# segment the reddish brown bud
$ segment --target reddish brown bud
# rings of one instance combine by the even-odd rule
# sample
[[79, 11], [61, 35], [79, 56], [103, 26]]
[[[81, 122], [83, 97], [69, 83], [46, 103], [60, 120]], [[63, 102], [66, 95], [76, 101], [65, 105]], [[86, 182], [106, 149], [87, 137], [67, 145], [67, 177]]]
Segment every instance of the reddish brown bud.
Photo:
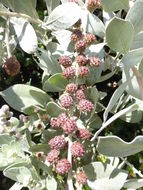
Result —
[[5, 61], [5, 62], [3, 66], [4, 66], [5, 72], [6, 70], [7, 75], [12, 76], [13, 76], [17, 75], [20, 71], [20, 64], [16, 58], [15, 57], [11, 57], [9, 58]]

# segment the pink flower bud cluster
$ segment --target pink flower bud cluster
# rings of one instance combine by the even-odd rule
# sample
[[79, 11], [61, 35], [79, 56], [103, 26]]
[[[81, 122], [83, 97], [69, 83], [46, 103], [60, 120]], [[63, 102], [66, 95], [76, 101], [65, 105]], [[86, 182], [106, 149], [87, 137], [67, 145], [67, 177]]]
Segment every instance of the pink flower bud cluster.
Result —
[[100, 66], [101, 62], [99, 58], [97, 57], [93, 57], [87, 58], [85, 54], [85, 51], [87, 47], [91, 45], [96, 43], [96, 37], [95, 35], [90, 33], [82, 34], [82, 30], [78, 27], [79, 28], [74, 29], [72, 34], [71, 37], [71, 42], [74, 43], [75, 50], [77, 54], [76, 58], [75, 56], [75, 61], [77, 65], [78, 63], [78, 70], [76, 69], [75, 64], [73, 66], [72, 61], [72, 59], [68, 56], [61, 56], [59, 59], [59, 64], [63, 66], [64, 68], [62, 72], [63, 77], [69, 80], [71, 80], [75, 78], [75, 77], [84, 78], [89, 76], [90, 72], [90, 67], [96, 67]]
[[91, 12], [93, 12], [95, 9], [100, 8], [102, 7], [101, 0], [88, 0], [87, 5], [87, 9]]
[[[57, 117], [56, 118], [52, 118], [50, 123], [53, 128], [57, 129], [61, 128], [59, 129], [62, 129], [65, 134], [70, 134], [74, 132], [76, 132], [77, 128], [76, 122], [75, 122], [74, 118], [70, 117], [69, 117], [64, 113], [61, 114]], [[52, 121], [56, 121], [56, 125], [55, 122]]]
[[[96, 36], [92, 34], [88, 33], [84, 35], [81, 28], [82, 26], [80, 19], [77, 27], [76, 23], [72, 28], [71, 43], [74, 47], [75, 57], [67, 56], [59, 56], [59, 63], [62, 69], [62, 76], [69, 81], [65, 88], [64, 94], [60, 94], [59, 101], [57, 101], [61, 107], [66, 112], [60, 114], [56, 117], [52, 117], [50, 121], [50, 125], [53, 130], [57, 130], [56, 133], [60, 134], [49, 140], [49, 145], [51, 150], [49, 152], [46, 158], [46, 162], [51, 165], [54, 165], [53, 169], [57, 174], [62, 175], [68, 174], [68, 173], [72, 168], [71, 161], [71, 157], [68, 161], [67, 157], [71, 154], [73, 165], [76, 160], [78, 161], [83, 159], [86, 153], [85, 143], [90, 139], [91, 135], [87, 128], [85, 127], [78, 126], [78, 119], [86, 117], [91, 114], [94, 110], [94, 104], [87, 98], [88, 96], [86, 86], [86, 84], [80, 83], [83, 85], [78, 84], [78, 80], [84, 81], [90, 74], [90, 70], [93, 66], [96, 70], [96, 67], [100, 66], [101, 62], [99, 58], [94, 56], [90, 57], [86, 56], [86, 49], [91, 45], [96, 44]], [[76, 181], [81, 185], [85, 184], [87, 180], [87, 176], [85, 172], [80, 168], [79, 170], [77, 167], [76, 177]], [[76, 2], [75, 0], [71, 2]]]
[[59, 174], [63, 175], [68, 173], [71, 168], [71, 166], [70, 162], [66, 159], [62, 159], [58, 158], [60, 157], [60, 149], [62, 149], [66, 147], [67, 143], [64, 137], [62, 136], [56, 136], [50, 140], [49, 143], [51, 149], [52, 149], [48, 154], [46, 158], [46, 162], [49, 162], [50, 164], [51, 165], [56, 164], [56, 172]]
[[70, 162], [66, 159], [63, 159], [59, 160], [56, 166], [56, 171], [57, 173], [62, 175], [66, 174], [70, 171], [71, 167], [71, 166]]
[[84, 146], [79, 142], [76, 141], [74, 142], [73, 143], [70, 150], [73, 157], [75, 158], [84, 156], [85, 152]]
[[79, 171], [78, 173], [77, 171], [76, 177], [76, 181], [80, 184], [84, 185], [87, 181], [87, 176], [85, 172], [83, 171]]
[[71, 166], [70, 162], [66, 159], [60, 159], [60, 149], [66, 148], [67, 144], [65, 137], [61, 136], [56, 136], [50, 140], [49, 143], [51, 150], [48, 154], [46, 158], [46, 164], [47, 162], [51, 165], [56, 164], [56, 173], [63, 175], [68, 173], [71, 168]]

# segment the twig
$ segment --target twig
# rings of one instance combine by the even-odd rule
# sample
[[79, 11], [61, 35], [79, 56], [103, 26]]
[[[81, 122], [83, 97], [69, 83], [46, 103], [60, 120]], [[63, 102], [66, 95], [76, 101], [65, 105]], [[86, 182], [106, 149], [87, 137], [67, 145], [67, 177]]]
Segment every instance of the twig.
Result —
[[143, 99], [143, 81], [141, 75], [135, 66], [134, 68], [133, 66], [132, 70], [134, 74], [136, 77], [140, 90], [142, 101]]
[[7, 52], [8, 57], [9, 59], [12, 55], [11, 54], [9, 43], [9, 18], [8, 16], [6, 23], [5, 36], [5, 41]]
[[[72, 144], [72, 137], [70, 134], [68, 137], [68, 157], [67, 158], [70, 163], [71, 163], [71, 168], [72, 166], [72, 157], [70, 149]], [[72, 178], [72, 170], [70, 170], [68, 174], [67, 184], [68, 186], [68, 190], [74, 190]]]
[[117, 119], [126, 113], [128, 113], [131, 109], [132, 111], [137, 109], [136, 105], [137, 106], [136, 102], [135, 104], [132, 105], [124, 109], [119, 111], [119, 112], [114, 115], [104, 123], [104, 121], [101, 127], [94, 135], [91, 140], [92, 141], [94, 141], [103, 130], [110, 124], [115, 120]]
[[135, 174], [139, 174], [137, 175], [140, 176], [142, 179], [143, 177], [143, 173], [142, 175], [141, 171], [137, 170], [134, 166], [135, 165], [133, 165], [126, 160], [127, 159], [121, 158], [121, 160], [125, 162], [128, 166], [130, 166]]

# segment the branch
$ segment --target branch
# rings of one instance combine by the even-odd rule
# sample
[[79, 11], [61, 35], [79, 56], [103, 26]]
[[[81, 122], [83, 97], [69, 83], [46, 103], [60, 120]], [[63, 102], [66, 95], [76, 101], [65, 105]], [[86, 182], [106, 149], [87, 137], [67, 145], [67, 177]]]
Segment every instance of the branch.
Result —
[[8, 57], [9, 59], [12, 55], [11, 54], [9, 43], [9, 21], [10, 21], [8, 17], [6, 23], [5, 36], [5, 41], [7, 52]]
[[103, 123], [101, 127], [94, 135], [91, 140], [92, 141], [94, 141], [103, 130], [114, 121], [123, 115], [127, 113], [132, 110], [133, 111], [137, 109], [138, 105], [136, 103], [132, 104], [132, 105], [128, 107], [123, 109], [124, 110], [121, 110], [110, 118], [104, 123]]
[[140, 170], [138, 170], [133, 166], [135, 165], [133, 165], [125, 159], [123, 158], [120, 159], [125, 162], [128, 166], [132, 168], [133, 171], [136, 175], [137, 173], [139, 177], [143, 178], [143, 175]]
[[[67, 158], [70, 163], [71, 163], [71, 168], [72, 166], [72, 157], [70, 149], [72, 144], [72, 137], [73, 136], [69, 135], [68, 140], [68, 157]], [[68, 174], [67, 184], [68, 186], [68, 190], [74, 190], [72, 179], [72, 170], [70, 170]]]

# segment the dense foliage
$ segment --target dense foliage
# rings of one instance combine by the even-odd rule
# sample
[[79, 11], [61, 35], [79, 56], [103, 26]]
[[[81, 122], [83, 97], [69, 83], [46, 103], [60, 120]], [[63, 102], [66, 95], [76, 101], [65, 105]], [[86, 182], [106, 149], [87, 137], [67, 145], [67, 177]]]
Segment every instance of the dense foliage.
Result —
[[143, 166], [142, 153], [143, 147], [142, 124], [143, 96], [143, 7], [143, 0], [47, 0], [43, 1], [31, 0], [26, 1], [16, 0], [0, 0], [0, 63], [1, 67], [0, 84], [1, 105], [0, 112], [0, 169], [5, 177], [11, 179], [12, 187], [1, 187], [13, 190], [27, 189], [40, 190], [111, 190], [138, 189], [143, 187]]

